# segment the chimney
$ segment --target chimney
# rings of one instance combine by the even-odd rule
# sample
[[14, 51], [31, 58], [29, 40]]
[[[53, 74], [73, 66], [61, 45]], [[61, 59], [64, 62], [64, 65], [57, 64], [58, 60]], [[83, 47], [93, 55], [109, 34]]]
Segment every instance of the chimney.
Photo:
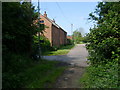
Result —
[[44, 17], [47, 17], [46, 10], [44, 13]]
[[54, 24], [55, 22], [55, 20], [53, 19]]

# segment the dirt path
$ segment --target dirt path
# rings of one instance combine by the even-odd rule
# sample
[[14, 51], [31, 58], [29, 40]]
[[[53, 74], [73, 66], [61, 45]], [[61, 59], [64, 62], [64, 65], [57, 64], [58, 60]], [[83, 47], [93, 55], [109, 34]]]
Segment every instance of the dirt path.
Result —
[[82, 86], [79, 81], [80, 77], [82, 77], [83, 74], [85, 70], [85, 68], [75, 67], [70, 67], [66, 70], [65, 70], [62, 76], [60, 76], [56, 82], [56, 83], [54, 87], [57, 88], [82, 88]]
[[85, 47], [85, 44], [77, 44], [67, 55], [63, 55], [51, 56], [44, 56], [45, 59], [52, 60], [56, 60], [66, 62], [70, 64], [69, 68], [66, 70], [64, 72], [62, 76], [60, 76], [56, 82], [55, 86], [53, 87], [58, 88], [80, 88], [83, 86], [81, 85], [80, 85], [79, 81], [85, 71], [85, 67], [86, 67], [89, 65], [85, 62], [87, 61], [86, 57], [88, 56], [88, 53]]

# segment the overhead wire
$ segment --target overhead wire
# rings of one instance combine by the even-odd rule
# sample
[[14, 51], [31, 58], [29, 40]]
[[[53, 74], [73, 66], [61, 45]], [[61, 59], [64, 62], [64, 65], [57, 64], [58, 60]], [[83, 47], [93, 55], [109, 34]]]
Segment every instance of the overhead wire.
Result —
[[73, 25], [74, 25], [65, 15], [62, 9], [58, 3], [57, 1], [56, 4], [60, 10], [61, 12], [61, 13], [66, 20], [71, 26], [71, 36], [73, 33]]
[[60, 10], [61, 12], [61, 13], [68, 23], [71, 24], [71, 22], [65, 15], [63, 11], [58, 2], [56, 2], [56, 4]]

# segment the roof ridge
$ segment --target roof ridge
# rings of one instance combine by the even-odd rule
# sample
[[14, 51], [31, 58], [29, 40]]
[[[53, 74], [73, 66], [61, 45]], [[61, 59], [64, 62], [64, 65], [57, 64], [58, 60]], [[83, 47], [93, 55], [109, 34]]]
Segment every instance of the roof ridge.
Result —
[[64, 29], [60, 27], [57, 23], [53, 22], [50, 18], [46, 17], [44, 17], [40, 12], [40, 16], [41, 15], [49, 21], [58, 28], [61, 28], [65, 33], [67, 31], [64, 30], [63, 30]]

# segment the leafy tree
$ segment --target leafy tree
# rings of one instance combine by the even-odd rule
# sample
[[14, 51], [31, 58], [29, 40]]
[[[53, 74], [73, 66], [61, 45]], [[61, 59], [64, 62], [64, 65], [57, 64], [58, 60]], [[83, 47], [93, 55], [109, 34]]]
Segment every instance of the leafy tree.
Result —
[[89, 43], [88, 47], [90, 56], [89, 58], [93, 64], [102, 62], [107, 63], [109, 61], [118, 61], [120, 58], [119, 54], [120, 52], [120, 37], [119, 39], [120, 33], [120, 22], [119, 24], [120, 20], [120, 2], [100, 2], [97, 6], [97, 8], [94, 13], [91, 13], [90, 15], [90, 19], [91, 19], [97, 22], [97, 25], [92, 29], [90, 29], [89, 38], [90, 45]]
[[83, 38], [82, 36], [82, 42], [84, 43], [88, 43], [89, 42], [89, 38], [88, 35], [90, 34], [86, 34]]
[[97, 6], [97, 7], [94, 13], [90, 13], [90, 19], [96, 22], [96, 26], [95, 24], [94, 28], [90, 29], [90, 33], [88, 35], [89, 41], [88, 39], [89, 43], [87, 46], [87, 48], [89, 52], [89, 59], [91, 64], [90, 65], [87, 69], [86, 72], [87, 70], [86, 76], [83, 78], [85, 79], [84, 84], [85, 84], [87, 88], [119, 88], [119, 78], [118, 72], [119, 74], [119, 69], [118, 60], [120, 60], [120, 2], [100, 2]]
[[82, 36], [81, 32], [80, 32], [77, 30], [76, 29], [73, 33], [73, 39], [75, 43], [79, 44], [82, 40]]
[[[43, 35], [40, 36], [40, 41], [41, 51], [44, 52], [49, 51], [51, 48], [50, 41]], [[36, 54], [38, 54], [38, 43], [39, 45], [38, 36], [36, 35], [34, 35], [34, 43], [33, 47], [34, 49], [33, 53]]]
[[[38, 34], [36, 33], [38, 32], [42, 32], [43, 29], [39, 28], [38, 25], [41, 25], [42, 28], [44, 26], [38, 23], [37, 24], [34, 24], [34, 22], [37, 18], [39, 13], [35, 12], [34, 6], [32, 6], [32, 4], [28, 2], [6, 2], [2, 3], [2, 4], [2, 13], [3, 19], [2, 23], [3, 27], [2, 38], [2, 46], [3, 64], [3, 70], [4, 72], [6, 68], [9, 72], [9, 67], [12, 67], [13, 63], [19, 62], [18, 61], [19, 58], [16, 58], [17, 56], [24, 55], [27, 57], [30, 57], [34, 50], [33, 45], [34, 47], [34, 35]], [[25, 62], [24, 60], [22, 61], [20, 61], [19, 65], [21, 62]], [[12, 72], [12, 69], [11, 70]]]
[[8, 49], [6, 50], [9, 51], [17, 53], [23, 53], [23, 52], [27, 53], [31, 52], [31, 45], [33, 37], [32, 35], [34, 35], [37, 31], [36, 32], [36, 27], [32, 24], [34, 19], [36, 19], [34, 13], [34, 7], [29, 3], [25, 2], [21, 3], [19, 2], [13, 3], [15, 2], [10, 3], [11, 2], [7, 3], [3, 3], [2, 7], [3, 11], [2, 13], [3, 19], [3, 52], [4, 54], [4, 49]]

